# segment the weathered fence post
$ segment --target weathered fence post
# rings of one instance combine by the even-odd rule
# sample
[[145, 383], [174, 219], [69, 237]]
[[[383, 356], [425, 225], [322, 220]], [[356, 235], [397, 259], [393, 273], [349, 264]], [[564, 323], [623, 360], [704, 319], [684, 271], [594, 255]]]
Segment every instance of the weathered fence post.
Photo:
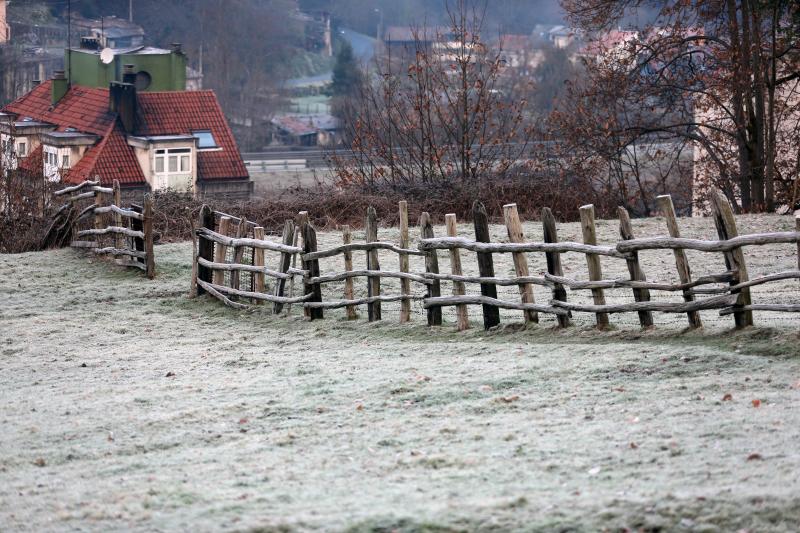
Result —
[[[239, 219], [235, 238], [239, 239], [244, 238], [247, 234], [247, 220], [243, 217]], [[232, 270], [230, 274], [230, 287], [238, 291], [240, 288], [240, 278], [241, 274], [239, 270]], [[244, 253], [244, 246], [233, 246], [233, 257], [232, 262], [236, 264], [242, 264]], [[231, 295], [231, 300], [236, 301], [237, 297]]]
[[[215, 263], [226, 263], [228, 246], [216, 242], [214, 260]], [[227, 237], [230, 232], [231, 222], [231, 218], [227, 216], [220, 217], [217, 233]], [[213, 284], [223, 286], [225, 279], [225, 271], [217, 269], [213, 273]]]
[[[408, 207], [406, 201], [402, 199], [399, 203], [400, 233], [400, 248], [404, 249], [408, 249], [409, 243]], [[408, 298], [401, 300], [400, 323], [404, 323], [410, 321], [411, 311], [411, 302]], [[409, 256], [405, 253], [399, 253], [399, 268], [401, 273], [408, 273], [410, 269], [409, 262]], [[400, 279], [401, 296], [407, 297], [410, 296], [410, 280], [406, 279]]]
[[[646, 277], [639, 262], [638, 256], [638, 252], [635, 251], [630, 253], [630, 257], [626, 259], [631, 281], [646, 281]], [[628, 211], [623, 207], [618, 207], [618, 212], [620, 224], [620, 235], [623, 240], [632, 240], [634, 237], [632, 225]], [[648, 311], [638, 311], [639, 320], [642, 328], [650, 328], [654, 325], [652, 312]], [[633, 293], [636, 302], [645, 302], [650, 301], [650, 293], [648, 289], [634, 288]]]
[[[721, 240], [727, 240], [738, 236], [737, 229], [732, 207], [727, 199], [721, 191], [714, 189], [711, 193], [711, 206], [718, 235]], [[728, 270], [734, 271], [735, 275], [730, 285], [740, 284], [749, 280], [743, 252], [741, 248], [736, 248], [728, 252], [723, 253]], [[753, 325], [752, 311], [742, 310], [741, 307], [751, 304], [750, 288], [745, 288], [731, 292], [739, 295], [734, 306], [734, 318], [737, 329]]]
[[[452, 276], [463, 276], [460, 252], [459, 248], [451, 248], [449, 252]], [[463, 331], [469, 328], [468, 310], [466, 304], [460, 304], [456, 306], [457, 318], [457, 327], [459, 331]], [[455, 214], [445, 214], [445, 220], [448, 237], [457, 237], [457, 222]], [[462, 296], [466, 294], [465, 283], [461, 281], [453, 281], [453, 296]]]
[[[544, 207], [541, 214], [543, 229], [543, 239], [545, 243], [557, 243], [558, 239], [555, 219], [550, 208]], [[561, 263], [561, 256], [560, 252], [546, 252], [546, 258], [548, 271], [552, 276], [563, 277], [563, 271]], [[554, 283], [553, 290], [553, 300], [565, 302], [567, 299], [565, 287], [560, 283]], [[557, 319], [560, 327], [568, 327], [570, 323], [569, 319], [569, 315], [557, 315]]]
[[[507, 230], [509, 241], [513, 243], [524, 243], [524, 238], [522, 226], [516, 204], [508, 204], [503, 206], [504, 218]], [[527, 259], [525, 253], [512, 253], [516, 276], [519, 277], [529, 277], [529, 271]], [[519, 290], [523, 304], [531, 304], [535, 303], [533, 287], [530, 283], [519, 283]], [[526, 310], [522, 312], [526, 322], [538, 322], [538, 313], [530, 310]]]
[[[320, 275], [319, 263], [318, 259], [307, 260], [303, 259], [303, 268], [308, 271], [308, 277], [304, 278], [304, 294], [313, 296], [305, 302], [322, 302], [321, 287], [320, 283], [309, 283], [309, 279]], [[303, 241], [303, 249], [305, 254], [313, 253], [317, 251], [317, 244], [316, 231], [307, 219], [302, 227]], [[323, 319], [323, 308], [311, 308], [304, 306], [304, 308], [307, 312], [306, 315], [310, 320]]]
[[147, 194], [144, 199], [143, 214], [144, 250], [146, 255], [145, 259], [146, 263], [146, 274], [149, 279], [154, 279], [155, 275], [154, 245], [153, 224], [153, 202], [151, 194]]
[[[659, 208], [666, 220], [669, 234], [673, 238], [680, 238], [680, 231], [678, 226], [676, 214], [672, 200], [671, 195], [662, 195], [657, 197], [657, 203]], [[673, 250], [680, 282], [683, 284], [692, 283], [691, 271], [685, 250], [677, 248]], [[702, 327], [702, 322], [698, 311], [691, 311], [687, 313], [688, 320], [691, 328], [698, 328]], [[694, 301], [694, 296], [689, 288], [683, 291], [683, 297], [685, 302], [690, 302]]]
[[[119, 208], [122, 208], [121, 197], [121, 190], [119, 182], [116, 178], [113, 182], [113, 204]], [[118, 249], [123, 248], [125, 237], [121, 234], [114, 234], [114, 247]], [[114, 225], [118, 227], [123, 227], [123, 218], [121, 214], [115, 212], [114, 218], [115, 222]]]
[[[195, 235], [194, 238], [197, 239], [198, 258], [202, 258], [212, 263], [214, 256], [214, 243], [208, 239]], [[203, 205], [199, 214], [199, 227], [213, 231], [215, 220], [213, 210], [207, 205]], [[197, 278], [202, 281], [208, 283], [212, 283], [212, 270], [206, 266], [197, 264]], [[203, 295], [206, 291], [196, 283], [193, 292], [199, 295]]]
[[[580, 207], [580, 215], [583, 238], [584, 243], [590, 245], [597, 245], [594, 206], [590, 204]], [[589, 273], [590, 281], [598, 281], [602, 280], [602, 269], [600, 259], [597, 254], [587, 253], [586, 257]], [[599, 311], [596, 315], [596, 322], [598, 329], [606, 329], [609, 325], [609, 317], [607, 313]], [[600, 306], [606, 304], [604, 292], [602, 288], [594, 288], [592, 291], [594, 304]]]
[[[145, 252], [145, 243], [143, 238], [137, 237], [131, 237], [131, 248], [137, 251]], [[144, 233], [143, 219], [142, 220], [136, 219], [130, 219], [130, 229]], [[129, 208], [133, 211], [143, 215], [144, 211], [142, 206], [135, 204], [131, 204]], [[139, 258], [135, 261], [145, 264], [146, 269], [146, 258]]]
[[[282, 244], [292, 246], [296, 245], [294, 241], [296, 226], [294, 221], [288, 219], [285, 222], [282, 234]], [[284, 274], [288, 273], [290, 267], [293, 254], [285, 253], [281, 253], [278, 267], [278, 271]], [[274, 295], [278, 297], [284, 296], [286, 280], [279, 278], [275, 280]], [[283, 308], [283, 304], [279, 302], [273, 302], [273, 314], [279, 314]], [[298, 224], [302, 225], [307, 222], [307, 213], [303, 211], [298, 219]], [[306, 214], [302, 218], [302, 213]]]
[[[104, 214], [93, 212], [93, 225], [94, 229], [101, 230], [107, 226], [106, 217]], [[98, 190], [94, 190], [94, 205], [95, 209], [103, 207], [106, 199], [106, 194]], [[96, 247], [101, 249], [104, 245], [105, 237], [99, 234], [95, 236]]]
[[[265, 292], [265, 275], [263, 271], [262, 272], [253, 274], [252, 279], [253, 292], [260, 293]], [[265, 251], [261, 248], [253, 248], [253, 265], [257, 267], [264, 268], [265, 266]], [[265, 229], [259, 225], [253, 228], [253, 238], [257, 240], [265, 240]], [[253, 303], [261, 306], [262, 300], [253, 298]]]
[[[368, 209], [365, 224], [365, 239], [368, 244], [378, 240], [377, 221], [377, 213], [371, 205]], [[371, 276], [367, 278], [368, 288], [368, 297], [380, 297], [381, 293], [381, 286], [380, 277], [376, 276]], [[366, 252], [367, 266], [367, 271], [373, 271], [380, 270], [378, 255], [378, 250], [369, 250]], [[369, 322], [381, 320], [381, 301], [376, 301], [368, 304], [368, 318]]]
[[[795, 231], [800, 233], [800, 213], [799, 213], [795, 215]], [[798, 259], [797, 257], [798, 270], [800, 270], [800, 241], [798, 241], [797, 245], [797, 249]]]
[[[420, 217], [419, 222], [422, 239], [433, 239], [435, 235], [430, 216], [427, 212], [423, 212]], [[425, 255], [426, 273], [439, 274], [438, 259], [436, 250], [428, 250]], [[429, 326], [442, 325], [442, 310], [440, 306], [436, 306], [427, 308], [427, 320]], [[426, 298], [437, 298], [441, 296], [441, 282], [437, 279], [433, 279], [432, 283], [426, 286]]]
[[[475, 241], [480, 242], [487, 243], [491, 242], [489, 230], [488, 217], [485, 207], [480, 201], [476, 200], [473, 205], [473, 217], [475, 236]], [[476, 254], [479, 268], [479, 275], [482, 277], [494, 278], [493, 258], [491, 253], [477, 252]], [[499, 307], [489, 304], [482, 304], [484, 328], [489, 329], [500, 324]], [[481, 283], [480, 286], [482, 296], [490, 298], [497, 299], [497, 292], [495, 283]]]
[[[307, 212], [301, 212], [298, 216], [298, 221], [295, 226], [293, 234], [291, 238], [292, 246], [296, 248], [300, 247], [301, 233], [301, 228], [302, 224], [300, 222], [309, 218]], [[289, 293], [290, 297], [294, 298], [295, 290], [295, 276], [293, 273], [289, 278]], [[297, 265], [298, 253], [293, 253], [291, 256], [291, 268], [295, 269]], [[287, 315], [291, 315], [292, 305], [290, 302], [286, 308]]]
[[[353, 279], [349, 277], [345, 279], [344, 296], [345, 300], [354, 300], [354, 286]], [[345, 272], [350, 273], [353, 269], [352, 251], [347, 250], [343, 252], [344, 258]], [[350, 225], [342, 225], [342, 236], [344, 245], [348, 245], [352, 243], [352, 235]], [[352, 305], [348, 305], [346, 308], [346, 315], [348, 320], [353, 320], [357, 318], [356, 306]]]

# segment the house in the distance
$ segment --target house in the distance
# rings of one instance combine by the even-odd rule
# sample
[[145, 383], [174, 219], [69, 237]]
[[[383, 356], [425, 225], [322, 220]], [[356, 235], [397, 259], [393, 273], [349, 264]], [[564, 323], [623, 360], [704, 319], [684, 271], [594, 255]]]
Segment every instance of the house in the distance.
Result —
[[417, 51], [431, 52], [441, 48], [447, 43], [454, 41], [457, 37], [453, 35], [452, 29], [444, 26], [432, 27], [423, 26], [419, 27], [405, 26], [389, 26], [384, 30], [383, 40], [384, 53], [389, 57], [401, 59], [408, 58], [413, 58]]
[[501, 59], [507, 67], [518, 69], [523, 75], [530, 75], [533, 71], [542, 61], [544, 57], [544, 51], [540, 48], [536, 48], [533, 43], [531, 38], [527, 35], [506, 34], [500, 36], [498, 41], [495, 46], [499, 51]]
[[6, 168], [18, 167], [36, 175], [45, 174], [50, 180], [73, 184], [98, 177], [104, 185], [118, 180], [125, 191], [175, 190], [194, 193], [201, 196], [249, 197], [252, 185], [238, 148], [213, 91], [165, 91], [139, 92], [135, 87], [135, 72], [131, 69], [123, 74], [123, 82], [111, 82], [109, 88], [96, 88], [69, 84], [62, 72], [2, 109], [0, 116], [0, 136]]
[[338, 143], [341, 124], [337, 118], [329, 114], [320, 113], [307, 115], [278, 115], [271, 120], [272, 130], [272, 144], [299, 146], [330, 146]]
[[145, 32], [141, 26], [130, 21], [112, 16], [105, 16], [98, 19], [86, 19], [79, 16], [74, 16], [71, 25], [73, 34], [79, 37], [91, 36], [99, 41], [102, 47], [115, 48], [122, 48], [142, 46], [144, 42]]
[[5, 44], [10, 40], [10, 27], [7, 22], [7, 4], [6, 0], [0, 0], [0, 45]]

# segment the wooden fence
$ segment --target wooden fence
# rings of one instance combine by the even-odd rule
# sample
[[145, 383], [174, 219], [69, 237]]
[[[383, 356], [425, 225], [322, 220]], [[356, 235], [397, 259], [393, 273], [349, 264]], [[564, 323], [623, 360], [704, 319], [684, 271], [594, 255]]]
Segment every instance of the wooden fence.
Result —
[[112, 188], [102, 187], [98, 181], [85, 181], [77, 185], [68, 187], [54, 193], [55, 197], [66, 197], [66, 202], [56, 211], [51, 225], [44, 239], [44, 247], [68, 244], [72, 247], [88, 249], [99, 255], [113, 256], [117, 265], [141, 269], [151, 280], [155, 275], [155, 266], [153, 250], [153, 224], [152, 201], [149, 195], [145, 195], [144, 206], [132, 204], [126, 208], [122, 207], [120, 188], [119, 183], [115, 180]]
[[[500, 325], [500, 308], [521, 311], [524, 322], [538, 322], [540, 313], [554, 315], [560, 327], [566, 327], [575, 313], [592, 314], [598, 329], [608, 328], [612, 313], [635, 313], [644, 329], [654, 326], [653, 313], [685, 313], [690, 327], [701, 327], [700, 310], [719, 310], [720, 316], [732, 315], [737, 328], [753, 325], [753, 311], [800, 312], [800, 304], [752, 303], [750, 288], [763, 284], [800, 278], [800, 218], [796, 219], [795, 231], [739, 235], [731, 206], [722, 193], [712, 194], [713, 219], [719, 239], [712, 241], [682, 238], [670, 196], [657, 198], [667, 224], [668, 236], [636, 239], [627, 210], [619, 209], [620, 241], [611, 246], [598, 244], [593, 205], [580, 207], [582, 242], [559, 241], [555, 219], [548, 207], [542, 210], [543, 241], [526, 242], [515, 203], [503, 206], [508, 242], [491, 242], [487, 212], [479, 201], [473, 207], [474, 240], [457, 236], [455, 215], [445, 216], [447, 236], [435, 237], [429, 214], [423, 213], [419, 221], [420, 238], [415, 248], [410, 248], [407, 204], [400, 201], [400, 234], [398, 243], [379, 241], [375, 210], [367, 210], [364, 242], [353, 242], [349, 226], [342, 227], [342, 244], [319, 250], [316, 233], [305, 211], [286, 223], [280, 243], [266, 238], [262, 227], [203, 207], [196, 239], [193, 286], [196, 294], [209, 293], [235, 309], [252, 309], [268, 301], [276, 314], [293, 305], [301, 306], [309, 320], [321, 319], [325, 309], [346, 308], [347, 318], [356, 318], [358, 306], [367, 306], [369, 321], [382, 320], [382, 303], [400, 301], [400, 322], [410, 321], [412, 301], [421, 300], [429, 325], [442, 325], [442, 308], [454, 307], [458, 330], [468, 329], [471, 306], [480, 306], [485, 329]], [[792, 243], [797, 248], [798, 269], [749, 279], [742, 247]], [[673, 250], [679, 284], [648, 281], [639, 259], [639, 253], [652, 250]], [[718, 254], [725, 271], [693, 279], [686, 250]], [[563, 275], [561, 259], [568, 252], [584, 255], [589, 279], [572, 279]], [[495, 254], [512, 254], [514, 275], [508, 278], [495, 275]], [[604, 279], [603, 262], [623, 261], [630, 275], [620, 279]], [[529, 253], [545, 255], [547, 270], [535, 276], [529, 272]], [[629, 290], [633, 301], [615, 304], [606, 303], [606, 290]], [[343, 258], [342, 271], [320, 274], [320, 259]], [[384, 270], [379, 263], [378, 253], [397, 255], [399, 270]], [[591, 291], [592, 304], [570, 302], [567, 291]], [[652, 294], [661, 290], [682, 295], [683, 301], [656, 301]], [[380, 283], [387, 278], [400, 279], [399, 293], [387, 294]], [[548, 302], [535, 302], [533, 285], [546, 287], [552, 295]], [[518, 287], [518, 299], [498, 298], [498, 287]], [[478, 275], [465, 275], [462, 267], [474, 253]], [[354, 297], [354, 280], [366, 279], [366, 296]], [[439, 252], [449, 255], [450, 273], [439, 272]], [[365, 252], [366, 269], [353, 267], [353, 253]], [[424, 270], [410, 271], [409, 257], [424, 258]], [[326, 286], [334, 281], [344, 285], [334, 297]], [[467, 294], [467, 285], [480, 286], [480, 294]], [[448, 282], [453, 294], [442, 295], [442, 282]], [[275, 254], [273, 269], [265, 253]]]

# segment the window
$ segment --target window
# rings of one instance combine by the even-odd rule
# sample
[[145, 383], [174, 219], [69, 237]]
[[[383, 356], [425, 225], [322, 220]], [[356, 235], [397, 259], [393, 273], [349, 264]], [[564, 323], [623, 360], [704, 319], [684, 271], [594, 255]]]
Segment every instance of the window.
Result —
[[174, 149], [162, 149], [156, 150], [155, 161], [155, 174], [175, 174], [179, 173], [184, 174], [191, 172], [191, 148], [176, 148]]
[[63, 156], [62, 154], [62, 168], [66, 169], [70, 168], [70, 158], [68, 154], [64, 154]]
[[18, 153], [21, 157], [26, 155], [26, 149], [27, 147], [25, 142], [20, 142], [18, 145]]
[[218, 148], [215, 138], [210, 130], [201, 130], [192, 132], [193, 136], [198, 140], [198, 149], [211, 149]]

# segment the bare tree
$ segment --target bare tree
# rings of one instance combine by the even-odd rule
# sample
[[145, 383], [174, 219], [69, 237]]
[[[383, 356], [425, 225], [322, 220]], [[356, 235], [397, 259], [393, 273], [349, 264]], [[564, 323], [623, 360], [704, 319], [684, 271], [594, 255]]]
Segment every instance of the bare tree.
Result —
[[392, 56], [391, 51], [377, 62], [375, 76], [364, 84], [357, 98], [352, 101], [345, 121], [346, 137], [353, 152], [352, 160], [334, 156], [337, 177], [342, 184], [390, 185], [394, 186], [451, 182], [475, 182], [490, 176], [505, 177], [521, 157], [526, 141], [524, 122], [527, 101], [515, 99], [501, 90], [503, 63], [500, 52], [489, 50], [482, 37], [486, 3], [476, 6], [466, 0], [457, 0], [447, 5], [448, 23], [447, 28], [435, 30], [425, 27], [412, 28], [414, 44], [408, 55]]
[[[647, 4], [658, 8], [657, 20], [615, 56], [616, 68], [626, 73], [617, 80], [623, 84], [625, 106], [638, 106], [649, 112], [641, 114], [641, 120], [619, 124], [620, 134], [636, 139], [659, 135], [680, 137], [696, 144], [700, 155], [696, 162], [695, 196], [700, 197], [712, 186], [721, 188], [732, 202], [745, 211], [773, 210], [777, 202], [791, 202], [798, 169], [798, 126], [800, 111], [798, 91], [800, 56], [796, 28], [799, 5], [787, 0], [703, 0], [692, 2], [625, 0], [562, 0], [562, 4], [574, 24], [589, 32], [601, 32], [620, 23], [625, 16]], [[609, 68], [608, 61], [589, 62], [588, 67], [598, 72]]]

